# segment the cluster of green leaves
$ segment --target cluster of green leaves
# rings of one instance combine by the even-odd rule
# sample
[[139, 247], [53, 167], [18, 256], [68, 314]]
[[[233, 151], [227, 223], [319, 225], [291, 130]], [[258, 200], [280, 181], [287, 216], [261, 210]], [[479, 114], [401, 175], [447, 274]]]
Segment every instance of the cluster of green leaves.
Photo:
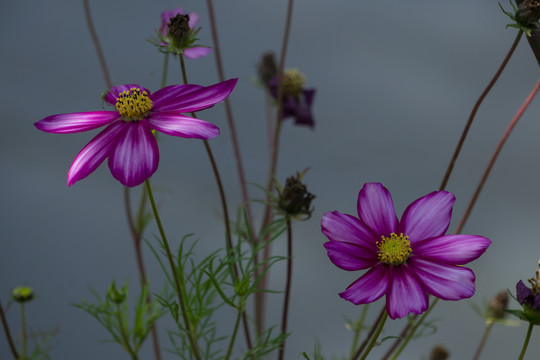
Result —
[[159, 305], [156, 301], [148, 302], [149, 292], [147, 285], [141, 285], [141, 291], [135, 302], [133, 325], [130, 327], [130, 318], [127, 297], [127, 281], [119, 293], [126, 295], [121, 299], [110, 296], [112, 287], [114, 289], [114, 282], [111, 286], [106, 296], [103, 299], [98, 292], [90, 288], [97, 302], [91, 303], [84, 300], [74, 306], [83, 310], [96, 319], [109, 333], [112, 337], [112, 341], [121, 345], [128, 354], [136, 360], [138, 352], [148, 335], [156, 321], [164, 314], [164, 310]]

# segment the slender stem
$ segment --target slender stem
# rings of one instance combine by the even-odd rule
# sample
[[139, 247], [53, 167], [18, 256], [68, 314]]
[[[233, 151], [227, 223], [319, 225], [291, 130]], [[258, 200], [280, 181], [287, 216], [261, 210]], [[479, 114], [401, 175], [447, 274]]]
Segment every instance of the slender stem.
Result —
[[484, 184], [485, 183], [496, 160], [502, 148], [513, 129], [539, 90], [540, 88], [540, 79], [539, 79], [533, 89], [517, 112], [516, 114], [505, 131], [495, 150], [489, 163], [479, 183], [473, 196], [470, 201], [466, 210], [455, 232], [460, 233], [465, 224], [480, 193]]
[[[292, 229], [291, 222], [288, 216], [286, 221], [287, 229], [287, 275], [283, 307], [282, 318], [281, 333], [285, 336], [287, 332], [288, 314], [290, 297], [292, 278], [292, 267], [293, 263], [292, 244]], [[284, 360], [284, 354], [286, 339], [285, 337], [279, 351], [279, 360]]]
[[[222, 210], [224, 214], [224, 219], [226, 231], [226, 243], [227, 253], [231, 258], [235, 258], [232, 241], [232, 234], [230, 226], [230, 220], [227, 202], [225, 193], [220, 174], [213, 153], [207, 140], [203, 140], [204, 146], [211, 164], [214, 175], [219, 192], [222, 206]], [[247, 316], [243, 310], [243, 323], [247, 346], [251, 350], [252, 345], [249, 328], [249, 324], [247, 320]], [[180, 55], [180, 65], [184, 84], [188, 83], [185, 63], [183, 55]], [[238, 279], [238, 271], [236, 263], [235, 261], [233, 264], [233, 270], [235, 278]], [[197, 118], [196, 113], [191, 113], [192, 117]]]
[[225, 360], [227, 360], [230, 358], [235, 341], [241, 319], [243, 315], [241, 314], [245, 314], [242, 304], [245, 300], [242, 296], [239, 300], [239, 308], [237, 314], [236, 320], [234, 326], [233, 331], [226, 355]]
[[[383, 328], [388, 317], [388, 314], [385, 310], [382, 320], [381, 320], [376, 332], [372, 338], [369, 345], [364, 353], [360, 359], [361, 360], [365, 360], [374, 346]], [[358, 358], [358, 356], [354, 358]]]
[[4, 331], [6, 335], [7, 341], [9, 345], [12, 354], [15, 360], [19, 358], [19, 356], [12, 338], [10, 330], [7, 322], [2, 304], [0, 303], [0, 317]]
[[92, 19], [88, 2], [88, 0], [83, 0], [83, 2], [87, 24], [93, 42], [96, 50], [102, 71], [106, 84], [109, 89], [112, 87], [112, 82], [110, 76], [101, 47]]
[[379, 326], [382, 319], [385, 314], [387, 314], [386, 309], [384, 306], [383, 307], [377, 318], [373, 324], [366, 338], [356, 352], [352, 355], [351, 356], [351, 360], [357, 359], [362, 353], [366, 347], [369, 341], [372, 337], [376, 330]]
[[27, 341], [28, 339], [26, 322], [25, 305], [22, 301], [20, 304], [21, 313], [22, 333], [22, 347], [23, 359], [27, 360]]
[[405, 340], [393, 356], [392, 359], [393, 360], [397, 359], [398, 357], [408, 344], [409, 342], [412, 338], [416, 331], [422, 323], [427, 317], [431, 311], [435, 306], [440, 298], [436, 298], [430, 306], [427, 311], [424, 312], [418, 321], [415, 322], [413, 327], [412, 327]]
[[[285, 60], [289, 41], [293, 10], [294, 0], [289, 0], [288, 3], [285, 27], [283, 38], [279, 65], [278, 66], [278, 75], [277, 98], [278, 105], [277, 109], [275, 127], [273, 138], [269, 176], [266, 188], [270, 193], [273, 189], [274, 178], [276, 173], [279, 143], [282, 123], [281, 118], [283, 107], [283, 84], [282, 80]], [[264, 328], [265, 300], [266, 296], [266, 292], [259, 292], [255, 294], [255, 324], [257, 333], [261, 333]], [[272, 211], [270, 204], [266, 205], [261, 228], [261, 233], [273, 219]], [[270, 255], [270, 247], [269, 244], [264, 251], [263, 263]], [[264, 289], [266, 282], [266, 275], [261, 281], [261, 285]], [[258, 240], [266, 241], [266, 239], [260, 239]], [[271, 200], [267, 197], [268, 202]]]
[[531, 335], [533, 329], [533, 325], [532, 321], [529, 325], [525, 340], [520, 354], [518, 360], [522, 360], [524, 356], [527, 349], [528, 345]]
[[[224, 102], [227, 121], [230, 131], [233, 150], [243, 200], [243, 204], [246, 208], [247, 220], [251, 233], [254, 234], [251, 206], [243, 165], [240, 148], [229, 98], [226, 98]], [[221, 55], [217, 29], [217, 25], [214, 12], [212, 0], [207, 0], [207, 4], [210, 20], [210, 25], [214, 48], [214, 53], [216, 60], [219, 81], [225, 81], [225, 77]]]
[[363, 307], [361, 315], [359, 320], [354, 323], [354, 331], [353, 342], [352, 344], [350, 357], [352, 358], [354, 355], [355, 350], [357, 347], [360, 336], [365, 319], [366, 316], [369, 308], [369, 304], [365, 304]]
[[137, 360], [138, 358], [137, 354], [132, 348], [129, 342], [129, 340], [128, 336], [126, 332], [124, 321], [123, 321], [119, 303], [115, 305], [117, 308], [116, 315], [118, 322], [120, 334], [122, 339], [124, 343], [124, 347], [126, 350], [130, 355], [133, 360]]
[[487, 323], [482, 337], [480, 342], [474, 355], [473, 360], [478, 360], [487, 341], [487, 339], [489, 335], [494, 323], [490, 321], [491, 322]]
[[503, 71], [514, 52], [524, 32], [520, 29], [509, 51], [495, 74], [476, 102], [471, 112], [460, 139], [457, 145], [445, 175], [440, 186], [440, 190], [444, 190], [451, 174], [455, 163], [458, 157], [467, 135], [478, 109], [486, 96], [494, 85]]
[[167, 82], [168, 65], [169, 61], [169, 53], [166, 53], [164, 59], [163, 71], [162, 76], [161, 84], [161, 88], [165, 87]]
[[[149, 180], [147, 179], [145, 183], [148, 195], [153, 212], [161, 237], [164, 249], [165, 249], [167, 258], [172, 272], [175, 284], [175, 288], [179, 301], [187, 336], [194, 355], [197, 360], [202, 360], [197, 342], [195, 329], [192, 328], [192, 324], [188, 316], [187, 310], [184, 297], [185, 287], [183, 270], [179, 272], [175, 264], [160, 218], [155, 202]], [[182, 259], [178, 257], [178, 266], [181, 267]]]

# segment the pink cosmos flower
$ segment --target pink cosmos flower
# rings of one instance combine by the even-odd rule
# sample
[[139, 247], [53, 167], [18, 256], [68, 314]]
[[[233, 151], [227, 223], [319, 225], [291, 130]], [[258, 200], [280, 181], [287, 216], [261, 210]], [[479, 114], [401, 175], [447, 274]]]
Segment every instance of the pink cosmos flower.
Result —
[[322, 232], [330, 241], [324, 244], [330, 259], [336, 266], [349, 271], [369, 269], [366, 273], [353, 283], [343, 292], [338, 295], [356, 305], [374, 302], [386, 294], [386, 309], [391, 318], [401, 318], [411, 313], [420, 314], [428, 308], [428, 293], [444, 300], [458, 300], [471, 297], [475, 291], [475, 274], [466, 267], [460, 266], [478, 258], [491, 243], [486, 237], [471, 235], [444, 235], [448, 228], [455, 198], [451, 193], [444, 191], [436, 191], [418, 199], [408, 206], [399, 222], [396, 216], [390, 192], [379, 183], [366, 183], [360, 191], [357, 204], [358, 217], [334, 211], [324, 214], [321, 221]]
[[[199, 16], [194, 12], [187, 14], [189, 17], [189, 28], [193, 31], [193, 36], [188, 39], [183, 45], [187, 46], [183, 49], [183, 54], [186, 58], [195, 59], [208, 55], [211, 51], [210, 47], [194, 46], [192, 44], [196, 41], [195, 36], [198, 31], [195, 28], [198, 22]], [[170, 47], [175, 42], [168, 36], [168, 28], [170, 20], [178, 15], [183, 15], [185, 14], [181, 8], [176, 8], [178, 9], [164, 11], [161, 15], [161, 26], [159, 31], [163, 41], [158, 45], [165, 47]]]
[[59, 134], [81, 132], [95, 129], [107, 125], [107, 127], [91, 140], [78, 154], [70, 167], [67, 180], [69, 186], [91, 174], [107, 157], [111, 175], [125, 185], [131, 187], [141, 184], [157, 170], [159, 159], [159, 151], [156, 139], [152, 132], [153, 129], [169, 135], [187, 138], [208, 139], [215, 137], [220, 133], [219, 129], [211, 123], [180, 114], [198, 111], [211, 107], [225, 99], [235, 87], [238, 79], [232, 79], [206, 87], [190, 84], [169, 86], [152, 93], [146, 89], [134, 84], [130, 84], [113, 87], [104, 97], [104, 101], [116, 107], [116, 111], [99, 111], [52, 115], [33, 124], [39, 129], [46, 132]]

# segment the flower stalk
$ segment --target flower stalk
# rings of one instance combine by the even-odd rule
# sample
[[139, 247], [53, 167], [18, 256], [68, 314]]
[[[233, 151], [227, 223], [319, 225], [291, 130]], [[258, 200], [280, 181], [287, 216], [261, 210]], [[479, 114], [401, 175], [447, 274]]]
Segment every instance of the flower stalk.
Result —
[[365, 360], [374, 346], [383, 328], [388, 317], [388, 312], [384, 311], [383, 315], [378, 327], [369, 344], [366, 350], [360, 359], [361, 360]]
[[[290, 296], [292, 279], [292, 267], [293, 263], [292, 254], [292, 230], [291, 221], [288, 215], [286, 220], [287, 232], [287, 275], [286, 282], [282, 315], [281, 328], [281, 333], [286, 336], [287, 330], [288, 316]], [[285, 337], [279, 351], [279, 360], [284, 360], [284, 355], [286, 339]]]
[[524, 356], [527, 349], [532, 332], [534, 324], [531, 322], [529, 325], [522, 349], [518, 358], [518, 360], [522, 360]]
[[14, 343], [5, 314], [5, 313], [2, 305], [0, 301], [0, 318], [7, 340], [10, 350], [14, 358], [17, 359], [19, 358], [19, 355]]

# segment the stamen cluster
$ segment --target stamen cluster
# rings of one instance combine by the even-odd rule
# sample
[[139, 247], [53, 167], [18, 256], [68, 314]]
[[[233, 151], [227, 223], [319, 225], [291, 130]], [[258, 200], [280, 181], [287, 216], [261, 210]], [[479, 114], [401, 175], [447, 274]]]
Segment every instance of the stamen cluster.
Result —
[[391, 233], [389, 237], [381, 236], [382, 240], [377, 242], [376, 244], [379, 250], [378, 257], [380, 261], [390, 265], [396, 265], [404, 263], [412, 251], [410, 244], [409, 237], [402, 233], [398, 236], [396, 233]]
[[284, 71], [283, 82], [283, 94], [288, 95], [298, 98], [303, 91], [304, 90], [304, 86], [306, 82], [306, 76], [297, 69], [288, 69]]
[[129, 91], [125, 91], [121, 92], [116, 100], [116, 108], [124, 120], [129, 121], [133, 120], [140, 119], [150, 112], [154, 103], [150, 99], [146, 91], [141, 92], [139, 88], [132, 87]]

